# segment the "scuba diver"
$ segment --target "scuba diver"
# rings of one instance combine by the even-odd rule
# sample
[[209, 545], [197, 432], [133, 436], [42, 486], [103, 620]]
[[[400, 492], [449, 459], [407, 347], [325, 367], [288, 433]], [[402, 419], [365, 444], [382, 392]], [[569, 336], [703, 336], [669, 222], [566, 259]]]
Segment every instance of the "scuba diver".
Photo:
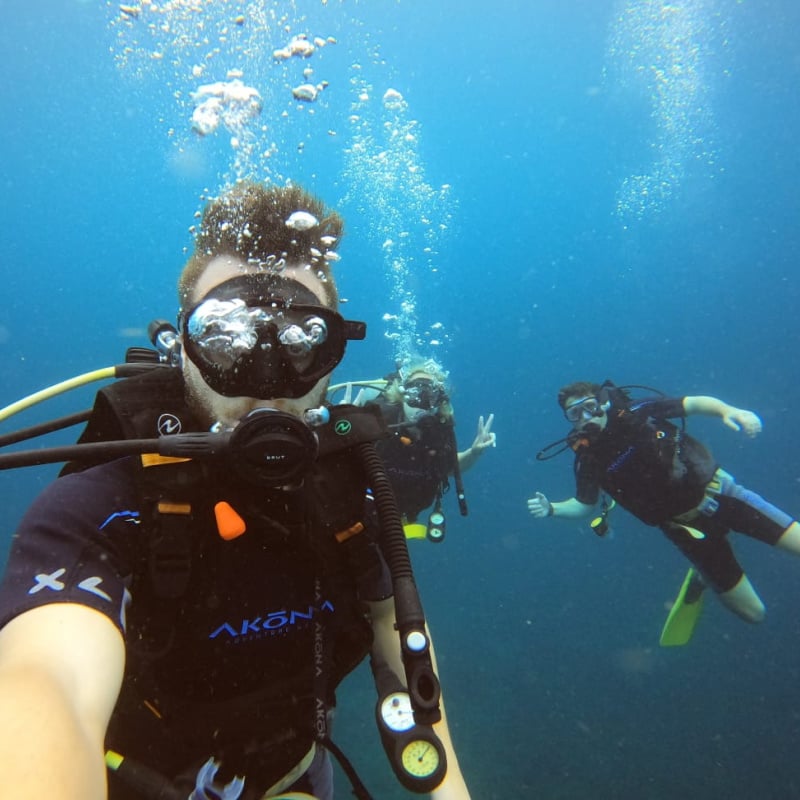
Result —
[[[693, 565], [678, 599], [697, 604], [704, 586], [710, 586], [727, 608], [749, 623], [761, 622], [766, 609], [734, 555], [728, 536], [731, 530], [800, 555], [800, 525], [791, 517], [739, 483], [717, 463], [706, 447], [669, 420], [696, 415], [717, 416], [730, 428], [754, 438], [763, 428], [758, 415], [709, 396], [632, 398], [626, 389], [643, 387], [616, 387], [608, 381], [601, 385], [576, 381], [558, 391], [558, 403], [574, 430], [565, 442], [575, 451], [576, 497], [553, 503], [540, 491], [526, 501], [533, 518], [559, 517], [573, 519], [591, 516], [602, 492], [646, 524], [659, 527]], [[685, 644], [696, 618], [692, 614], [682, 639], [668, 641], [666, 625], [661, 644]]]
[[[330, 752], [339, 759], [359, 798], [370, 797], [347, 760], [329, 737], [337, 686], [368, 654], [378, 692], [376, 721], [390, 764], [404, 788], [444, 800], [470, 798], [449, 735], [435, 670], [435, 658], [413, 578], [399, 514], [373, 443], [385, 435], [385, 423], [368, 409], [323, 405], [327, 383], [349, 339], [363, 339], [366, 326], [338, 315], [332, 248], [342, 235], [342, 219], [303, 189], [242, 182], [208, 204], [178, 286], [180, 310], [177, 330], [166, 324], [153, 327], [155, 364], [127, 364], [132, 375], [101, 389], [79, 445], [52, 449], [49, 460], [70, 462], [33, 503], [13, 537], [0, 593], [0, 762], [4, 783], [15, 797], [87, 800], [253, 800], [270, 797], [334, 797]], [[4, 467], [47, 462], [47, 449], [0, 455]]]
[[[475, 464], [487, 448], [496, 446], [496, 434], [491, 431], [494, 414], [479, 417], [475, 439], [469, 448], [461, 452], [457, 450], [453, 410], [447, 386], [447, 374], [434, 359], [413, 356], [403, 360], [396, 371], [382, 380], [362, 381], [338, 384], [329, 388], [329, 398], [344, 388], [345, 402], [349, 402], [353, 388], [358, 387], [359, 391], [353, 402], [357, 406], [377, 404], [392, 436], [377, 442], [376, 447], [384, 462], [402, 516], [407, 539], [425, 538], [436, 543], [443, 541], [447, 524], [442, 508], [442, 498], [449, 488], [449, 479], [453, 476], [460, 513], [466, 516], [467, 506], [461, 475]], [[419, 514], [431, 508], [426, 524], [418, 522]]]

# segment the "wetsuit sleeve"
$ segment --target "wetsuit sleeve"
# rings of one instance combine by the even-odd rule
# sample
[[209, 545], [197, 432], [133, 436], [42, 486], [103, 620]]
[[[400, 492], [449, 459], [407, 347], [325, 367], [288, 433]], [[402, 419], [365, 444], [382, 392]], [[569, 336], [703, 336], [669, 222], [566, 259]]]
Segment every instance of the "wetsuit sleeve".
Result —
[[34, 502], [24, 517], [12, 542], [4, 577], [0, 585], [0, 627], [31, 608], [58, 602], [70, 602], [87, 606], [106, 614], [124, 634], [124, 611], [129, 598], [126, 579], [131, 573], [130, 556], [132, 540], [138, 530], [138, 513], [134, 502], [135, 490], [125, 482], [129, 466], [116, 462], [55, 480]]
[[594, 461], [584, 455], [578, 454], [575, 459], [574, 468], [576, 487], [576, 492], [575, 496], [578, 501], [587, 505], [594, 505], [599, 501], [600, 486]]
[[684, 417], [686, 416], [683, 404], [684, 397], [677, 398], [648, 398], [633, 403], [630, 408], [635, 413], [640, 413], [658, 419], [672, 419]]

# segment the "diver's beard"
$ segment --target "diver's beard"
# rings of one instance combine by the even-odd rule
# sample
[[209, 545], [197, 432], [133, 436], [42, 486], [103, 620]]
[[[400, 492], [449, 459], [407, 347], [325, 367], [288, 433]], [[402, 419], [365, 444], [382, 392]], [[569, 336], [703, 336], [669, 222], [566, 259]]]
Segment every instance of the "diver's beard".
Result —
[[233, 429], [245, 415], [256, 408], [274, 408], [301, 418], [306, 409], [317, 407], [323, 404], [330, 376], [325, 376], [304, 396], [297, 398], [278, 398], [266, 400], [246, 396], [229, 397], [221, 395], [210, 388], [193, 362], [184, 356], [182, 368], [186, 389], [187, 403], [197, 418], [208, 427], [218, 424], [224, 429]]

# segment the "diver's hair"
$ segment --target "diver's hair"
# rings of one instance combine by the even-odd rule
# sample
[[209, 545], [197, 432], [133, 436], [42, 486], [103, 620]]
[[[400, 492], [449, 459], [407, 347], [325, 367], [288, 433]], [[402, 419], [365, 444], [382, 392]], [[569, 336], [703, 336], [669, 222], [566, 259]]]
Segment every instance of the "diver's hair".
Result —
[[557, 396], [558, 402], [563, 411], [565, 408], [566, 402], [571, 397], [599, 396], [603, 388], [600, 384], [584, 381], [579, 381], [566, 385], [560, 389]]
[[558, 397], [558, 402], [563, 410], [569, 397], [577, 397], [594, 396], [602, 399], [604, 394], [615, 407], [626, 407], [631, 398], [630, 393], [625, 387], [619, 387], [607, 380], [603, 384], [581, 381], [566, 385], [559, 390]]
[[[326, 208], [323, 202], [298, 186], [276, 187], [243, 180], [206, 205], [195, 241], [195, 250], [182, 270], [178, 283], [179, 302], [182, 308], [193, 301], [194, 286], [208, 264], [215, 257], [227, 255], [239, 258], [265, 270], [279, 271], [284, 264], [308, 266], [324, 282], [327, 302], [335, 309], [338, 302], [337, 290], [331, 274], [329, 260], [322, 257], [337, 244], [343, 234], [343, 222], [338, 213]], [[318, 220], [318, 224], [304, 230], [290, 227], [285, 222], [296, 211], [307, 212]]]

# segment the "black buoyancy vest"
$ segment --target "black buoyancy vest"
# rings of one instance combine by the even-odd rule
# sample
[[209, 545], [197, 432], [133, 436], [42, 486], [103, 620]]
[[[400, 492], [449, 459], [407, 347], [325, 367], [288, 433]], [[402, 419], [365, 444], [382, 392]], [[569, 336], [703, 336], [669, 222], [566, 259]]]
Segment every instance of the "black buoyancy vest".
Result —
[[599, 471], [598, 478], [603, 489], [625, 508], [647, 524], [659, 524], [695, 506], [702, 497], [705, 486], [713, 475], [716, 465], [709, 451], [698, 441], [667, 419], [658, 419], [625, 407], [612, 407], [607, 428], [588, 448]]
[[[379, 409], [340, 405], [330, 407], [331, 422], [315, 429], [319, 444], [317, 461], [305, 481], [306, 503], [325, 510], [315, 523], [321, 530], [323, 540], [337, 539], [343, 542], [350, 538], [347, 532], [355, 530], [364, 513], [363, 500], [367, 489], [366, 476], [354, 449], [359, 444], [378, 441], [389, 435]], [[173, 434], [202, 431], [201, 426], [187, 404], [182, 374], [177, 368], [159, 367], [147, 373], [115, 382], [97, 393], [91, 416], [78, 442], [96, 442], [126, 439], [150, 439]], [[189, 556], [186, 543], [190, 537], [164, 531], [176, 517], [189, 516], [180, 508], [192, 504], [208, 504], [208, 485], [221, 485], [227, 491], [239, 492], [243, 502], [257, 507], [262, 500], [267, 504], [274, 495], [249, 486], [233, 488], [224, 467], [200, 460], [141, 458], [137, 476], [137, 490], [142, 504], [141, 519], [162, 531], [150, 537], [151, 558], [154, 545], [152, 540], [171, 539], [166, 550], [181, 549], [184, 558]], [[159, 586], [156, 581], [155, 592], [161, 597], [179, 596], [181, 587]], [[93, 464], [81, 461], [67, 464], [61, 474], [82, 470]], [[273, 501], [270, 514], [277, 513]], [[180, 546], [175, 537], [185, 540]]]
[[[316, 429], [320, 455], [290, 503], [284, 501], [281, 489], [266, 490], [233, 481], [212, 463], [201, 461], [158, 461], [136, 469], [143, 533], [132, 584], [133, 604], [128, 641], [129, 660], [123, 692], [109, 732], [109, 742], [155, 768], [171, 774], [191, 752], [191, 741], [202, 747], [204, 726], [217, 718], [222, 730], [235, 731], [238, 742], [261, 736], [263, 705], [274, 707], [272, 732], [282, 730], [281, 701], [309, 711], [300, 696], [312, 691], [330, 703], [337, 683], [367, 654], [372, 635], [352, 588], [369, 573], [381, 572], [382, 564], [365, 516], [366, 475], [354, 446], [383, 438], [387, 431], [378, 410], [334, 405], [330, 423]], [[176, 657], [171, 646], [181, 639], [187, 602], [193, 607], [192, 620], [213, 619], [202, 606], [216, 601], [197, 580], [202, 576], [223, 575], [227, 543], [216, 537], [213, 506], [216, 500], [228, 500], [248, 523], [241, 545], [259, 555], [258, 533], [273, 537], [275, 570], [287, 596], [307, 597], [309, 587], [293, 583], [323, 578], [329, 594], [321, 599], [338, 608], [334, 630], [327, 630], [324, 689], [302, 685], [302, 667], [312, 664], [312, 648], [293, 654], [281, 669], [292, 689], [253, 685], [253, 675], [226, 673], [224, 663], [207, 663], [207, 678]], [[93, 413], [79, 442], [94, 442], [118, 439], [147, 438], [202, 429], [185, 402], [182, 374], [175, 368], [157, 368], [150, 372], [114, 383], [98, 391]], [[265, 619], [263, 615], [283, 610], [257, 607], [262, 619], [226, 619], [213, 643], [238, 648], [237, 637], [273, 633], [267, 626], [282, 623], [283, 617]], [[307, 744], [314, 719], [304, 729], [285, 745], [290, 759]], [[152, 707], [182, 709], [179, 720], [145, 710], [145, 700]], [[237, 763], [263, 778], [269, 774], [269, 764], [248, 764], [246, 759]], [[214, 673], [225, 674], [224, 689], [215, 695]], [[286, 611], [302, 621], [308, 605]], [[282, 766], [281, 745], [274, 744], [276, 770]], [[190, 714], [195, 693], [205, 694], [196, 704], [198, 713]], [[66, 473], [89, 466], [83, 463], [66, 465]], [[179, 677], [170, 676], [170, 668], [177, 665]], [[241, 581], [260, 580], [256, 572]], [[186, 682], [181, 684], [180, 669], [186, 670]]]
[[431, 505], [434, 501], [447, 488], [449, 477], [453, 472], [457, 453], [454, 442], [452, 424], [433, 415], [423, 416], [414, 423], [403, 424], [403, 404], [378, 401], [367, 405], [375, 405], [380, 409], [385, 421], [390, 427], [391, 435], [378, 443], [378, 451], [385, 464], [386, 472], [396, 496], [400, 512], [410, 521], [415, 520], [420, 512]]

